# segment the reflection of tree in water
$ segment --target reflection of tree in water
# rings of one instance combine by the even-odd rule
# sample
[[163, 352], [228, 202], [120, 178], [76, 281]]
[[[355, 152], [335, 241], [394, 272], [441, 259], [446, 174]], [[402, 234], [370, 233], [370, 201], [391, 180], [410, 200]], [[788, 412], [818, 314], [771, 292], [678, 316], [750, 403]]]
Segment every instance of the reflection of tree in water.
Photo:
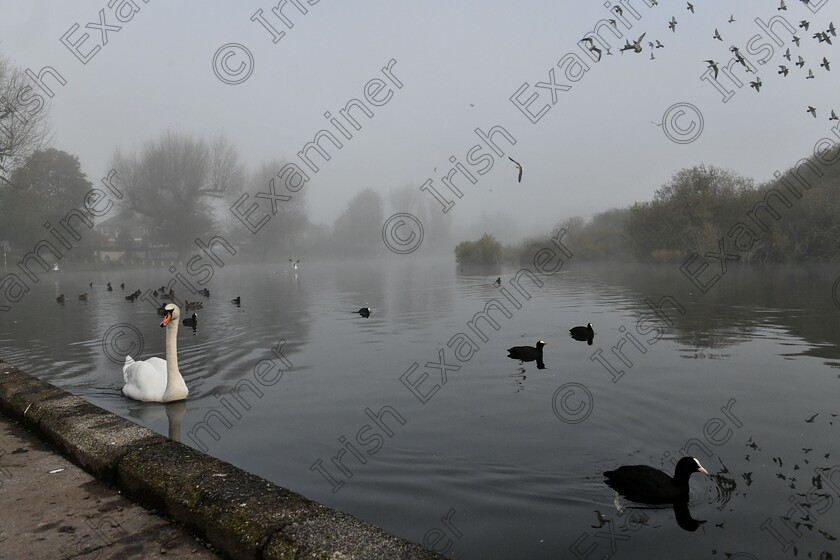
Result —
[[[675, 324], [667, 332], [675, 341], [693, 349], [720, 349], [734, 346], [749, 339], [763, 336], [800, 338], [812, 346], [806, 349], [791, 347], [795, 355], [808, 355], [830, 359], [840, 359], [840, 321], [836, 320], [840, 312], [832, 305], [831, 288], [838, 272], [822, 265], [742, 265], [730, 263], [726, 273], [704, 294], [679, 271], [679, 265], [583, 265], [573, 268], [569, 281], [588, 284], [593, 292], [608, 292], [620, 287], [625, 302], [632, 302], [631, 308], [640, 318], [653, 316], [651, 308], [644, 303], [645, 297], [657, 303], [665, 294], [675, 298], [687, 311], [682, 315], [671, 306], [664, 307]], [[700, 278], [706, 282], [721, 270], [714, 260]], [[719, 357], [721, 353], [701, 353], [696, 356]]]

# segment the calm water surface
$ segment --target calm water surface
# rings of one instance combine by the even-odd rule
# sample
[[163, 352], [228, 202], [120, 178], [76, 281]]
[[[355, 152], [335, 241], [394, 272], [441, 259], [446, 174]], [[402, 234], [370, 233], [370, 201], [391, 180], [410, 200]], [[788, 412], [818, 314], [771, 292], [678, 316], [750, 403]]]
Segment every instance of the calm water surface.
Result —
[[[304, 263], [296, 273], [284, 264], [221, 269], [212, 279], [196, 332], [181, 326], [178, 337], [179, 363], [191, 392], [185, 408], [132, 402], [120, 396], [121, 366], [109, 359], [131, 347], [131, 327], [142, 335], [141, 359], [164, 355], [164, 336], [152, 304], [124, 301], [129, 291], [156, 287], [172, 279], [163, 271], [58, 272], [46, 276], [0, 323], [0, 357], [105, 408], [182, 441], [265, 478], [417, 542], [436, 536], [452, 558], [574, 558], [573, 547], [581, 557], [660, 558], [778, 558], [794, 555], [816, 558], [840, 557], [840, 416], [840, 325], [830, 289], [840, 269], [828, 267], [733, 268], [704, 295], [671, 267], [577, 266], [521, 283], [524, 294], [510, 285], [514, 270], [501, 273], [511, 303], [492, 283], [497, 275], [461, 274], [451, 262], [406, 259], [394, 261]], [[618, 509], [601, 473], [625, 464], [647, 464], [673, 471], [668, 459], [687, 447], [714, 476], [692, 476], [689, 514], [699, 526], [667, 509]], [[545, 339], [545, 370], [506, 358], [507, 347], [536, 343]], [[486, 341], [467, 324], [494, 297], [510, 312], [490, 311], [497, 325], [478, 321]], [[273, 386], [259, 385], [253, 369], [261, 361], [287, 370]], [[592, 346], [568, 338], [568, 328], [592, 322], [596, 333]], [[668, 294], [685, 310], [663, 307], [673, 327], [652, 312], [645, 299], [656, 302]], [[417, 383], [423, 404], [400, 379], [416, 363], [405, 382]], [[364, 305], [374, 308], [369, 320], [351, 312]], [[271, 352], [281, 341], [288, 368]], [[207, 418], [220, 439], [199, 426]], [[439, 366], [441, 350], [446, 367], [444, 384]], [[54, 301], [59, 292], [67, 295], [63, 306]], [[243, 299], [240, 308], [229, 303], [237, 295]], [[365, 413], [381, 415], [381, 427]], [[440, 520], [449, 513], [450, 529]], [[239, 382], [239, 400], [231, 393]]]

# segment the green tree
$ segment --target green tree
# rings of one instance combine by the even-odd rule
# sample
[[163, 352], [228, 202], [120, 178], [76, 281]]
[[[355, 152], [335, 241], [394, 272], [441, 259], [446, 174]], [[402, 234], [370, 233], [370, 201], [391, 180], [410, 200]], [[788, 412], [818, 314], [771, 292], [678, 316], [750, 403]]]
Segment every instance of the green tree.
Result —
[[476, 241], [463, 241], [456, 246], [455, 251], [456, 260], [459, 264], [470, 265], [495, 265], [499, 264], [502, 256], [502, 244], [492, 235], [485, 233], [481, 238]]

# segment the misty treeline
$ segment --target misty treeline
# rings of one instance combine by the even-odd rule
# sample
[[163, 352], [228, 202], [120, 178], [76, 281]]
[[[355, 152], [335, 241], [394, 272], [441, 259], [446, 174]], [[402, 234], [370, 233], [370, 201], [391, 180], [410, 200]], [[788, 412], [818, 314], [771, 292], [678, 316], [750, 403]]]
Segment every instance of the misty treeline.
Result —
[[[381, 234], [387, 214], [410, 211], [427, 225], [424, 245], [450, 251], [449, 222], [415, 186], [393, 187], [385, 197], [369, 187], [346, 198], [350, 201], [331, 226], [311, 223], [306, 195], [312, 188], [337, 188], [333, 185], [320, 185], [314, 176], [290, 198], [277, 201], [275, 210], [269, 197], [259, 193], [281, 192], [282, 188], [271, 186], [285, 162], [279, 158], [248, 169], [235, 145], [223, 135], [205, 138], [174, 131], [162, 131], [157, 137], [139, 141], [139, 147], [117, 147], [111, 157], [112, 183], [122, 197], [112, 197], [108, 213], [91, 219], [94, 228], [81, 228], [84, 234], [74, 244], [65, 261], [94, 261], [104, 259], [144, 262], [148, 260], [184, 260], [197, 251], [196, 238], [207, 241], [219, 235], [237, 250], [237, 259], [270, 260], [322, 256], [374, 256], [388, 253]], [[45, 101], [32, 102], [31, 86], [25, 73], [0, 57], [0, 214], [0, 243], [5, 241], [13, 256], [30, 252], [39, 241], [46, 238], [47, 224], [55, 225], [71, 211], [85, 208], [85, 196], [110, 170], [97, 171], [94, 183], [88, 179], [75, 155], [50, 147], [49, 108]], [[239, 210], [258, 204], [256, 211], [248, 217], [251, 225], [265, 221], [258, 231], [248, 228], [231, 210], [244, 194], [248, 197]]]
[[740, 256], [740, 262], [840, 261], [840, 166], [832, 166], [840, 154], [836, 145], [829, 151], [802, 161], [775, 179], [758, 186], [752, 179], [718, 167], [701, 165], [676, 172], [669, 181], [656, 190], [652, 200], [596, 214], [588, 221], [578, 217], [566, 219], [545, 236], [529, 239], [518, 245], [503, 247], [489, 234], [477, 241], [462, 242], [455, 250], [458, 261], [465, 264], [530, 263], [535, 255], [560, 228], [565, 228], [564, 243], [573, 250], [575, 260], [611, 260], [653, 262], [679, 262], [691, 254], [720, 253], [721, 241], [727, 253]]

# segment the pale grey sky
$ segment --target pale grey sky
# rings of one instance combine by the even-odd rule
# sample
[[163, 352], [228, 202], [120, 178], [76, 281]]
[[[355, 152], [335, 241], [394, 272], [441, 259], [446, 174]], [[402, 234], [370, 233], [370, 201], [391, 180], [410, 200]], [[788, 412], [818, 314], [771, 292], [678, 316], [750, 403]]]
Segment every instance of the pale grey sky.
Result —
[[[271, 12], [271, 1], [218, 2], [134, 0], [139, 9], [128, 22], [119, 23], [107, 0], [59, 1], [0, 0], [0, 52], [18, 65], [37, 71], [52, 65], [68, 82], [56, 88], [51, 108], [55, 147], [79, 156], [83, 169], [94, 182], [106, 173], [114, 150], [135, 148], [169, 129], [208, 137], [225, 132], [251, 169], [271, 159], [298, 161], [297, 152], [323, 128], [333, 131], [323, 113], [337, 114], [351, 98], [363, 98], [363, 87], [393, 58], [393, 75], [404, 85], [352, 136], [305, 186], [311, 216], [315, 222], [330, 223], [357, 191], [369, 187], [385, 193], [391, 188], [437, 181], [451, 166], [450, 155], [462, 163], [477, 140], [474, 130], [501, 125], [518, 140], [512, 148], [500, 141], [505, 154], [457, 202], [448, 216], [458, 225], [507, 216], [522, 234], [545, 230], [559, 220], [645, 200], [678, 169], [702, 163], [725, 167], [762, 181], [811, 153], [820, 137], [835, 139], [828, 117], [832, 108], [840, 112], [840, 56], [830, 72], [819, 66], [823, 56], [833, 62], [840, 37], [827, 46], [811, 36], [840, 18], [837, 0], [812, 2], [818, 9], [790, 0], [786, 12], [769, 0], [695, 1], [694, 15], [683, 2], [661, 0], [652, 8], [641, 0], [624, 0], [623, 16], [630, 29], [604, 3], [576, 1], [374, 1], [298, 0], [306, 15], [288, 1], [282, 11], [294, 25], [288, 29]], [[726, 64], [732, 57], [729, 45], [737, 45], [757, 69], [763, 84], [759, 93], [748, 86], [754, 75], [734, 70], [744, 83], [739, 89], [721, 75], [718, 80], [736, 93], [727, 103], [703, 76], [708, 58]], [[695, 141], [682, 145], [669, 140], [658, 123], [670, 105], [689, 102], [702, 112], [705, 128]], [[238, 86], [222, 83], [213, 72], [213, 53], [229, 42], [246, 46], [255, 60], [250, 77]], [[612, 55], [595, 64], [576, 42], [602, 19], [616, 19], [622, 40], [603, 34], [612, 44]], [[83, 65], [60, 40], [76, 23], [81, 27], [69, 39], [89, 33], [87, 45], [103, 47]], [[549, 103], [551, 110], [533, 125], [509, 98], [527, 82], [521, 100], [538, 93], [531, 110]], [[568, 52], [584, 58], [590, 69], [573, 85], [557, 65]], [[808, 32], [796, 26], [799, 48], [779, 20], [771, 29], [785, 44], [780, 48], [759, 25], [781, 15], [794, 26], [809, 20]], [[267, 30], [249, 18], [259, 10], [285, 34], [276, 44]], [[534, 88], [538, 82], [548, 82], [553, 67], [557, 84], [571, 84], [552, 104], [550, 88]], [[642, 53], [618, 52], [625, 39], [644, 34]], [[98, 26], [102, 9], [106, 24], [123, 26], [103, 43]], [[508, 155], [523, 163], [525, 170], [521, 185]], [[652, 61], [647, 41], [662, 41]], [[791, 68], [786, 78], [777, 74], [779, 63]], [[786, 47], [794, 54], [792, 63], [781, 58]], [[667, 28], [672, 16], [679, 21], [675, 33]], [[805, 112], [808, 104], [817, 108], [817, 119]], [[806, 60], [803, 69], [793, 65], [800, 54]], [[241, 63], [234, 55], [228, 62], [232, 68]], [[717, 27], [724, 41], [712, 38]]]

